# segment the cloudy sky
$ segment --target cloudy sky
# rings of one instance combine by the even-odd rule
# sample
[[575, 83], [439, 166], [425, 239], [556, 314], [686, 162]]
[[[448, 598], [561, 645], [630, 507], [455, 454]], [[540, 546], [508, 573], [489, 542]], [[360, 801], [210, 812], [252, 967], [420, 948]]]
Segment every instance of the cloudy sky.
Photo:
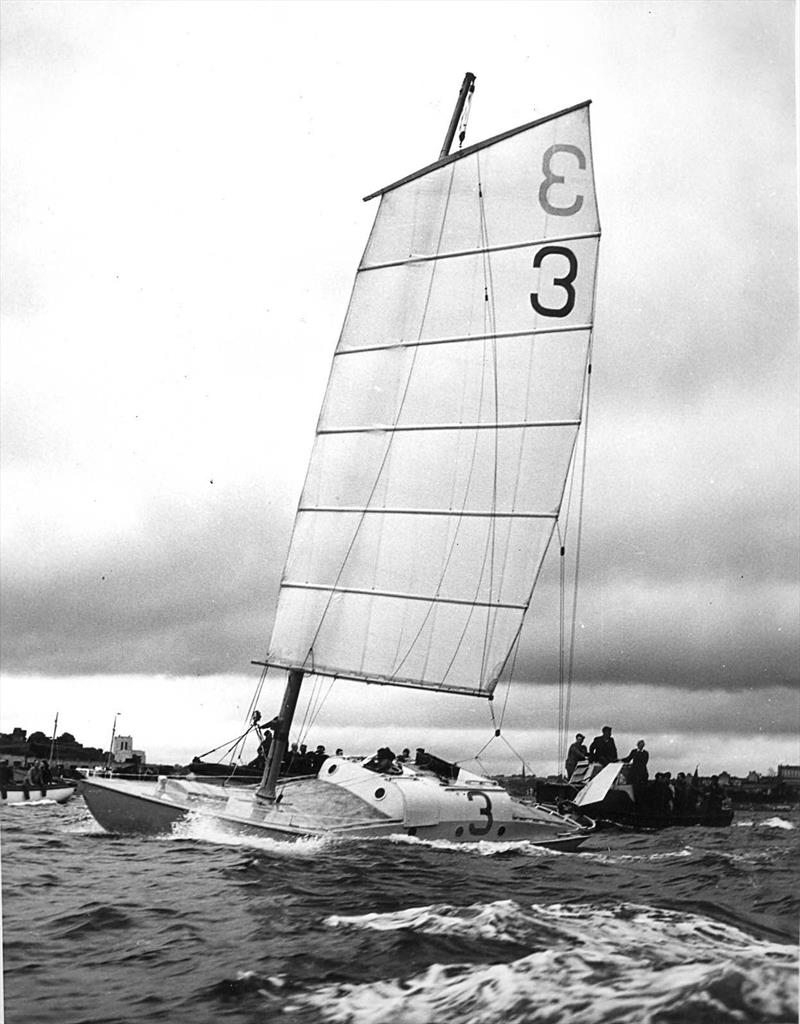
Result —
[[[185, 760], [238, 734], [258, 676], [250, 662], [266, 650], [292, 520], [333, 350], [376, 206], [361, 197], [436, 158], [465, 70], [477, 74], [468, 143], [590, 98], [597, 188], [602, 226], [572, 728], [593, 736], [608, 719], [625, 750], [645, 736], [656, 767], [743, 771], [798, 762], [798, 419], [795, 8], [791, 2], [450, 3], [6, 2], [2, 5], [2, 728], [50, 729], [53, 718], [87, 744], [107, 745], [113, 718], [152, 759]], [[466, 758], [482, 747], [494, 729], [485, 702], [336, 683], [308, 739], [358, 751], [385, 742]], [[553, 770], [556, 756], [555, 566], [547, 565], [503, 724], [510, 744], [537, 770]], [[485, 753], [492, 771], [519, 764], [500, 740]], [[267, 717], [276, 710], [283, 684], [276, 675], [260, 701]]]

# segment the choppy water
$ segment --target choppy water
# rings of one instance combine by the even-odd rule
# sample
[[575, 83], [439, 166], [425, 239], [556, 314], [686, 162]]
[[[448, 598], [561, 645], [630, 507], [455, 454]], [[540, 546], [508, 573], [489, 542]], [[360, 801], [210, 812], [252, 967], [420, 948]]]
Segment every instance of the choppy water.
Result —
[[537, 1024], [785, 1022], [797, 1021], [798, 843], [800, 812], [742, 814], [730, 830], [682, 829], [653, 834], [598, 833], [582, 854], [556, 854], [518, 843], [465, 847], [408, 840], [305, 842], [292, 846], [265, 840], [232, 840], [189, 822], [170, 839], [116, 838], [102, 832], [79, 798], [64, 806], [49, 804], [2, 808], [2, 851], [6, 1024], [121, 1024], [301, 1021], [305, 1024]]

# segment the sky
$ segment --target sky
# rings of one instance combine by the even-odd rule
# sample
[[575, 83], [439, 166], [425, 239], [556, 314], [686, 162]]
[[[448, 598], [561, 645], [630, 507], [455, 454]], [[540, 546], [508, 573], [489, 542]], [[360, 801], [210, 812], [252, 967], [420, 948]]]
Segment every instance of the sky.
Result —
[[[0, 11], [1, 254], [2, 636], [0, 727], [68, 731], [88, 745], [108, 746], [112, 722], [154, 761], [184, 761], [240, 735], [269, 639], [281, 571], [332, 355], [377, 204], [362, 197], [437, 158], [464, 72], [477, 75], [467, 144], [590, 98], [601, 239], [571, 727], [591, 737], [609, 722], [624, 752], [645, 737], [654, 769], [746, 772], [799, 762], [800, 580], [797, 254], [796, 7], [787, 0], [587, 3], [425, 2], [6, 2]], [[463, 761], [491, 742], [496, 724], [485, 701], [336, 683], [317, 718], [300, 703], [310, 742], [367, 752], [378, 745], [423, 747]], [[556, 568], [550, 559], [531, 609], [514, 686], [493, 703], [504, 733], [480, 754], [487, 771], [557, 768]], [[277, 712], [283, 681], [269, 676], [259, 705], [267, 718]]]

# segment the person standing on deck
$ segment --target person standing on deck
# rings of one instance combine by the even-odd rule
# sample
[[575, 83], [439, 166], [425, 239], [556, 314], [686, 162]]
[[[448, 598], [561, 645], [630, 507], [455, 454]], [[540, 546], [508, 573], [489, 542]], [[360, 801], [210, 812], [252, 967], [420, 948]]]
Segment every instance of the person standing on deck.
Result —
[[575, 740], [570, 746], [568, 750], [565, 765], [566, 776], [568, 780], [579, 762], [588, 759], [588, 752], [584, 742], [585, 736], [579, 733], [575, 735]]
[[640, 739], [624, 760], [630, 767], [628, 771], [628, 779], [633, 788], [634, 794], [634, 800], [637, 810], [641, 810], [644, 802], [647, 789], [649, 752], [645, 748], [645, 741]]
[[645, 748], [645, 740], [639, 740], [636, 746], [623, 761], [631, 766], [629, 777], [631, 782], [634, 787], [638, 785], [644, 785], [648, 780], [648, 771], [647, 766], [649, 759], [649, 753]]
[[607, 725], [602, 727], [602, 735], [594, 738], [589, 750], [589, 756], [590, 760], [603, 766], [618, 760], [618, 756], [615, 742], [611, 735], [612, 731], [612, 727]]

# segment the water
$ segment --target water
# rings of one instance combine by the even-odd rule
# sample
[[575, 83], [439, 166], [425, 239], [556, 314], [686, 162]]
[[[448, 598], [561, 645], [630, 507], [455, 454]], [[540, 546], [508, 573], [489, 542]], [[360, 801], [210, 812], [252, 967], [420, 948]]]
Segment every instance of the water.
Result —
[[6, 1022], [10, 1024], [123, 1024], [232, 1022], [236, 1024], [301, 1021], [305, 1024], [537, 1024], [787, 1022], [797, 1021], [798, 842], [800, 811], [743, 813], [729, 830], [678, 829], [652, 834], [599, 833], [581, 854], [556, 854], [518, 843], [464, 847], [406, 839], [299, 843], [230, 839], [192, 821], [168, 839], [116, 838], [101, 832], [79, 797], [66, 805], [26, 805], [2, 809], [2, 872]]

